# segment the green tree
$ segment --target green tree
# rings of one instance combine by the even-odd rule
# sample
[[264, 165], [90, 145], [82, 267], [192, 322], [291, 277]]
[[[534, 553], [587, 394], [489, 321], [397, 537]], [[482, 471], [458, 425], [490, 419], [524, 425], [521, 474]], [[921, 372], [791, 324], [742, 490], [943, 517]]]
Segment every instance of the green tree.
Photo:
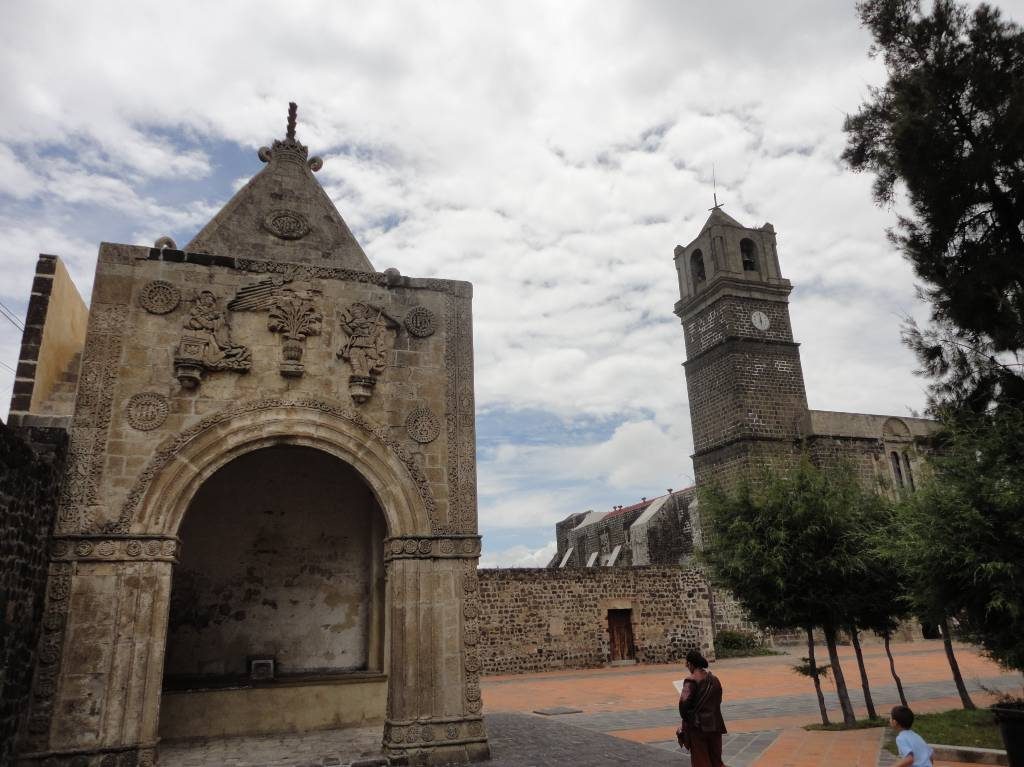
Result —
[[933, 476], [927, 477], [918, 493], [909, 495], [901, 506], [900, 531], [894, 543], [910, 572], [915, 599], [922, 608], [933, 612], [946, 605], [946, 616], [956, 616], [962, 636], [981, 645], [994, 660], [1011, 669], [1024, 670], [1024, 535], [1024, 409], [1005, 406], [996, 411], [977, 415], [962, 413], [945, 423], [946, 440], [942, 451], [932, 458]]
[[894, 507], [880, 495], [880, 514], [873, 524], [862, 529], [862, 542], [870, 562], [870, 568], [862, 585], [862, 592], [865, 597], [855, 609], [855, 625], [873, 632], [882, 637], [891, 675], [895, 683], [901, 704], [909, 706], [901, 680], [897, 672], [891, 648], [891, 638], [901, 622], [913, 614], [905, 574], [889, 549], [889, 537], [894, 529]]
[[715, 487], [702, 491], [700, 503], [709, 539], [704, 556], [716, 579], [732, 590], [754, 621], [768, 628], [802, 628], [808, 632], [810, 656], [813, 660], [813, 626], [822, 628], [833, 671], [833, 677], [846, 725], [856, 721], [837, 651], [837, 631], [850, 624], [850, 595], [858, 589], [859, 578], [867, 572], [867, 564], [858, 551], [857, 514], [863, 491], [854, 473], [845, 467], [826, 472], [817, 469], [805, 455], [789, 471], [774, 474], [766, 471], [756, 485], [743, 485], [731, 494]]
[[986, 3], [971, 12], [954, 0], [936, 0], [925, 14], [918, 0], [866, 0], [858, 4], [860, 19], [874, 37], [871, 53], [883, 59], [889, 77], [843, 125], [849, 139], [843, 157], [854, 170], [874, 172], [874, 197], [879, 204], [890, 204], [904, 192], [911, 212], [889, 233], [924, 283], [923, 293], [931, 303], [933, 326], [922, 331], [911, 323], [905, 335], [935, 382], [931, 392], [935, 403], [982, 408], [990, 401], [1024, 402], [1024, 380], [1019, 355], [1024, 346], [1024, 31]]

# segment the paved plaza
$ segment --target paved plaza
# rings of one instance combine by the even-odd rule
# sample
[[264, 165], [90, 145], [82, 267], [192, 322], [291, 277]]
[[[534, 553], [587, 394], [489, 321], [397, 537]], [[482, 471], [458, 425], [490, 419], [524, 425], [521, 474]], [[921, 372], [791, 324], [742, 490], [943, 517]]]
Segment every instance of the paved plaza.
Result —
[[[630, 666], [524, 675], [486, 677], [481, 684], [495, 767], [553, 767], [557, 765], [689, 765], [689, 760], [675, 745], [674, 731], [678, 722], [672, 681], [684, 675], [679, 666]], [[883, 729], [842, 732], [808, 732], [801, 726], [819, 721], [817, 704], [810, 681], [791, 670], [801, 653], [798, 649], [785, 656], [725, 660], [712, 665], [725, 690], [723, 710], [730, 731], [725, 740], [725, 762], [730, 767], [884, 767], [893, 761], [881, 747]], [[381, 763], [379, 727], [304, 735], [166, 743], [162, 749], [160, 767], [300, 767]], [[940, 642], [919, 642], [894, 646], [897, 666], [912, 707], [918, 712], [943, 710], [960, 706]], [[991, 690], [1020, 690], [1021, 675], [1007, 673], [963, 645], [956, 652], [966, 683], [978, 705], [992, 701]], [[864, 649], [877, 709], [882, 713], [899, 702], [882, 647], [870, 646]], [[855, 662], [849, 648], [841, 648], [841, 658], [858, 714], [864, 716]], [[828, 681], [826, 699], [832, 721], [841, 721], [838, 703]], [[535, 710], [570, 709], [577, 713], [538, 715]], [[937, 761], [935, 767], [953, 767], [954, 763]]]

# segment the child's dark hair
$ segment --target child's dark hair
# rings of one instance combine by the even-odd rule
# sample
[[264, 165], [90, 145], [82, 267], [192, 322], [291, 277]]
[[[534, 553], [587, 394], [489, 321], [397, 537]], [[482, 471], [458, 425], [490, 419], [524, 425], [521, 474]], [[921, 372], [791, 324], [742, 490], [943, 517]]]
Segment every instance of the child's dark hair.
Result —
[[904, 729], [910, 729], [914, 721], [914, 714], [910, 708], [902, 705], [897, 705], [891, 709], [891, 718]]

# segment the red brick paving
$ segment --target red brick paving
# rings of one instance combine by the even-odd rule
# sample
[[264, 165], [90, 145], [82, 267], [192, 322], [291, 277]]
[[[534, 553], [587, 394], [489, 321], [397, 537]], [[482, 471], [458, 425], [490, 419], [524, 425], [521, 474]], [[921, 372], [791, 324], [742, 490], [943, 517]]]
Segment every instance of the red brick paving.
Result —
[[[529, 712], [541, 708], [570, 705], [587, 713], [665, 709], [673, 704], [675, 697], [671, 683], [685, 674], [681, 666], [636, 666], [541, 673], [521, 676], [486, 676], [481, 685], [486, 711]], [[782, 729], [781, 735], [755, 763], [755, 767], [875, 767], [882, 731], [877, 729], [842, 732], [810, 732], [800, 726], [817, 722], [816, 716], [792, 715], [729, 721], [731, 732], [750, 732]], [[724, 660], [712, 665], [731, 701], [813, 693], [810, 681], [794, 672], [791, 667], [805, 650], [798, 646], [791, 655]], [[946, 681], [951, 677], [941, 642], [928, 641], [893, 645], [897, 670], [905, 684]], [[968, 646], [957, 646], [957, 658], [965, 679], [999, 676], [1003, 670]], [[879, 687], [893, 685], [883, 647], [864, 648], [869, 679]], [[652, 727], [608, 732], [618, 737], [635, 742], [652, 743], [674, 739], [674, 727]], [[840, 658], [859, 717], [864, 715], [856, 663], [851, 648], [840, 648]], [[955, 696], [910, 702], [914, 709], [921, 712], [953, 709], [961, 705]], [[990, 702], [991, 695], [974, 693], [975, 702], [981, 706]], [[936, 762], [936, 767], [955, 767], [953, 762]], [[840, 712], [829, 712], [834, 721], [841, 721]], [[819, 663], [828, 657], [820, 653]]]

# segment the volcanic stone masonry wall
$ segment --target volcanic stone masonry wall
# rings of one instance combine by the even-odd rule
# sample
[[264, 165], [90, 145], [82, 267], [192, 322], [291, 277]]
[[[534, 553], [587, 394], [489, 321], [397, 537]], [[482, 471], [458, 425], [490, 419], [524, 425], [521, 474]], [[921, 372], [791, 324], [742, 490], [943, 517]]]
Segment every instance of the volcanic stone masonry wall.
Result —
[[646, 566], [623, 568], [603, 568], [479, 570], [480, 600], [479, 662], [484, 673], [520, 673], [601, 666], [609, 662], [608, 609], [631, 609], [636, 660], [641, 663], [681, 662], [687, 651], [694, 648], [713, 655], [713, 645], [709, 586], [703, 575], [695, 569], [677, 566]]
[[30, 679], [42, 610], [48, 563], [48, 541], [53, 529], [60, 478], [62, 474], [66, 447], [66, 431], [55, 429], [28, 429], [23, 431], [27, 441], [0, 422], [0, 765], [12, 764], [15, 729], [28, 697]]

